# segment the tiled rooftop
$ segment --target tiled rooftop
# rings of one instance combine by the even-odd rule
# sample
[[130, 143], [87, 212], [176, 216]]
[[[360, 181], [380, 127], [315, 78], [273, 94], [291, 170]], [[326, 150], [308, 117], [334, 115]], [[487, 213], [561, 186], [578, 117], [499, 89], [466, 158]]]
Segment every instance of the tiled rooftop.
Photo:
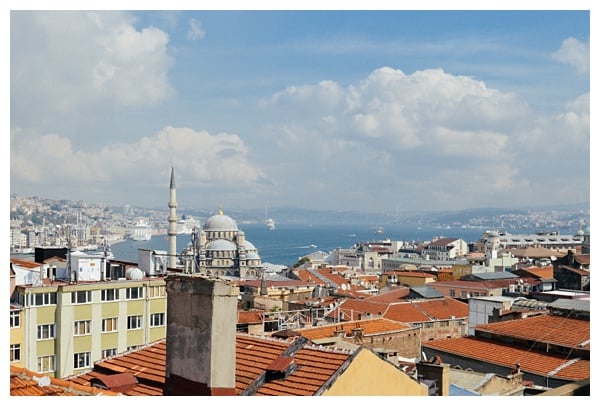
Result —
[[366, 301], [374, 303], [392, 303], [401, 302], [405, 301], [410, 293], [410, 289], [407, 287], [401, 286], [399, 287], [390, 288], [389, 292], [382, 293], [363, 299]]
[[520, 269], [530, 274], [539, 278], [553, 278], [554, 274], [554, 267], [552, 266], [539, 267], [535, 266], [529, 266], [531, 267], [522, 268]]
[[[258, 388], [257, 395], [312, 395], [334, 376], [353, 354], [352, 352], [313, 346], [306, 344], [293, 354], [291, 361], [298, 367], [286, 379], [267, 382]], [[166, 351], [166, 340], [162, 340], [143, 349], [101, 361], [96, 364], [94, 371], [71, 378], [70, 380], [79, 384], [87, 384], [100, 373], [109, 374], [129, 372], [138, 378], [139, 385], [123, 394], [130, 395], [147, 395], [162, 396], [165, 379]], [[261, 337], [244, 334], [236, 334], [236, 390], [239, 394], [246, 389], [276, 360], [288, 349], [295, 339], [306, 340], [301, 338], [280, 339], [267, 337]]]
[[262, 316], [263, 312], [261, 311], [238, 311], [238, 323], [242, 323], [255, 324], [262, 323]]
[[590, 377], [590, 361], [582, 359], [570, 359], [564, 355], [546, 353], [484, 339], [472, 337], [464, 337], [431, 341], [422, 344], [426, 352], [428, 348], [447, 352], [479, 361], [512, 368], [519, 362], [522, 371], [544, 376], [552, 376], [558, 379], [573, 380], [582, 380]]
[[50, 378], [42, 374], [36, 373], [20, 367], [10, 366], [10, 396], [96, 396], [100, 395], [109, 396], [121, 395], [116, 392], [100, 389], [87, 385], [80, 385], [74, 382], [54, 378]]
[[352, 336], [352, 330], [356, 328], [362, 328], [363, 336], [373, 335], [377, 334], [395, 332], [412, 328], [406, 324], [382, 318], [374, 319], [339, 323], [316, 327], [311, 327], [294, 330], [310, 340], [317, 340], [323, 338], [333, 337], [335, 331], [344, 330], [346, 336]]
[[33, 261], [30, 261], [12, 257], [10, 259], [11, 264], [12, 263], [18, 265], [24, 268], [31, 268], [29, 269], [39, 268], [41, 264]]
[[397, 303], [390, 305], [384, 316], [386, 318], [406, 323], [414, 323], [427, 322], [437, 320], [447, 320], [453, 318], [468, 318], [468, 304], [462, 302], [448, 297], [437, 299], [418, 300], [405, 303]]
[[590, 322], [586, 320], [582, 320], [565, 317], [549, 315], [542, 315], [528, 318], [480, 325], [475, 327], [476, 331], [486, 332], [519, 338], [537, 342], [541, 342], [575, 348], [581, 348], [590, 349]]

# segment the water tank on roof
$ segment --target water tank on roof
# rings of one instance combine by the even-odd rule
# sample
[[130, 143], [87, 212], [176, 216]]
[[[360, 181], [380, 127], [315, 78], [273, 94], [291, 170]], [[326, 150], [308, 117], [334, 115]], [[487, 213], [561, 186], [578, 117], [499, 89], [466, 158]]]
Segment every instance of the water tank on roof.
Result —
[[125, 274], [127, 280], [142, 280], [144, 277], [144, 272], [140, 270], [140, 269], [136, 267], [132, 267], [127, 270]]

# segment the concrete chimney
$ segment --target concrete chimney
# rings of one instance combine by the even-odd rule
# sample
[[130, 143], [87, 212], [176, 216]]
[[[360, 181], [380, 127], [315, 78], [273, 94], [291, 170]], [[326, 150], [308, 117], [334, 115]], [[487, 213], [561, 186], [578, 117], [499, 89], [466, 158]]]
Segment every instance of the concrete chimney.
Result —
[[438, 396], [449, 396], [450, 378], [450, 364], [442, 363], [440, 357], [436, 357], [430, 361], [422, 361], [417, 364], [418, 375], [419, 374], [425, 379], [437, 381], [438, 391], [439, 389]]
[[227, 281], [219, 279], [209, 279], [196, 275], [177, 274], [166, 276], [167, 304], [167, 321], [166, 378], [164, 396], [197, 396], [209, 395], [233, 396], [237, 394], [235, 389], [237, 300], [239, 288], [233, 286]]

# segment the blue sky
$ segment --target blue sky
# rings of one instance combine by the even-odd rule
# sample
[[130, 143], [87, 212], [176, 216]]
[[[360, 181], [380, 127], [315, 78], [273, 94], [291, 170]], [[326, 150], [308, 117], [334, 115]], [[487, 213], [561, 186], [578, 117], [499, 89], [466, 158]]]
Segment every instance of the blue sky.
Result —
[[304, 11], [188, 11], [104, 12], [12, 11], [10, 15], [10, 191], [20, 195], [120, 204], [167, 207], [170, 167], [175, 166], [179, 207], [212, 209], [219, 204], [235, 209], [286, 206], [347, 210], [387, 211], [423, 209], [452, 209], [574, 203], [590, 200], [590, 11], [580, 11], [389, 11], [364, 10]]

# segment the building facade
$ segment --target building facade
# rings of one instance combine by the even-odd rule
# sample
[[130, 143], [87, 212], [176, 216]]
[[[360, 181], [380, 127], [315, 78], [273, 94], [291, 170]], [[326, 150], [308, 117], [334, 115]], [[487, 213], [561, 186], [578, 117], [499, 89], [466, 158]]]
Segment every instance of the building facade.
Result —
[[[116, 281], [68, 283], [60, 281], [52, 281], [40, 286], [17, 286], [11, 299], [11, 363], [52, 377], [63, 378], [91, 369], [95, 361], [134, 349], [165, 337], [166, 333], [166, 302], [165, 283], [163, 278], [144, 278], [139, 280], [124, 278]], [[12, 356], [18, 349], [19, 353], [18, 359]]]

